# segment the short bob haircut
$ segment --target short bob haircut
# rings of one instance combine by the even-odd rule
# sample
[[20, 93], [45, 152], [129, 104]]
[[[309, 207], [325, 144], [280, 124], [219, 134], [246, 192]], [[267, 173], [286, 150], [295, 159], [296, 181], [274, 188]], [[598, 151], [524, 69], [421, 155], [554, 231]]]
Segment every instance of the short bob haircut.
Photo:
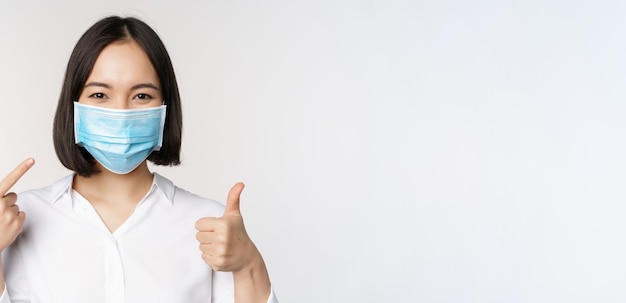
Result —
[[158, 76], [166, 110], [166, 117], [162, 145], [160, 151], [153, 151], [147, 159], [158, 165], [180, 165], [180, 151], [182, 131], [182, 113], [178, 88], [172, 64], [165, 47], [158, 35], [145, 23], [133, 17], [124, 18], [116, 16], [111, 16], [98, 21], [85, 32], [76, 44], [68, 63], [61, 93], [59, 98], [53, 125], [53, 140], [56, 153], [61, 163], [67, 168], [81, 175], [86, 177], [99, 172], [95, 160], [86, 149], [75, 144], [73, 102], [78, 99], [102, 49], [112, 43], [120, 41], [136, 41], [148, 56]]

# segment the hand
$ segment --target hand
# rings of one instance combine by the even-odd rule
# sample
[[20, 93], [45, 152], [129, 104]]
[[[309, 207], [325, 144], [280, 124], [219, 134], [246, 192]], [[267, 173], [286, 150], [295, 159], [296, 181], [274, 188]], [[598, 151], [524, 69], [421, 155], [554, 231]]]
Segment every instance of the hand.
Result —
[[231, 189], [228, 195], [226, 206], [223, 216], [219, 218], [211, 217], [200, 218], [195, 225], [198, 232], [196, 237], [200, 244], [203, 259], [213, 270], [220, 271], [237, 272], [249, 265], [260, 255], [257, 249], [248, 236], [245, 229], [239, 206], [241, 193], [244, 187], [244, 183], [237, 183]]
[[0, 199], [0, 252], [14, 241], [22, 230], [22, 227], [25, 219], [25, 215], [15, 203], [17, 199], [17, 195], [13, 192], [7, 193], [10, 189], [34, 164], [34, 159], [30, 158], [24, 161], [19, 165], [0, 182], [0, 195], [3, 195]]

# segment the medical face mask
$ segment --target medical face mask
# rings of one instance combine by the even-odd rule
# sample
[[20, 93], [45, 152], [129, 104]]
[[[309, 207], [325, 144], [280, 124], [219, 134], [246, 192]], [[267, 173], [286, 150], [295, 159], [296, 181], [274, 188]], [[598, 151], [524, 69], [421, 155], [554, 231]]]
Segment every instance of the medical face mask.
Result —
[[162, 144], [163, 134], [166, 112], [166, 106], [151, 108], [125, 110], [104, 108], [80, 104], [74, 101], [74, 128], [76, 144], [83, 147], [102, 165], [108, 170], [117, 174], [127, 174], [137, 167], [155, 150], [159, 150]]

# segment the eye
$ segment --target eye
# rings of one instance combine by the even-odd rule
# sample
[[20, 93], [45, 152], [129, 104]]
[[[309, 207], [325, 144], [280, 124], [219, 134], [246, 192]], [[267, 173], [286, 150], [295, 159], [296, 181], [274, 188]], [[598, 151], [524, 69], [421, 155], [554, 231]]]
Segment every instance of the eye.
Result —
[[152, 100], [153, 98], [152, 96], [148, 94], [140, 93], [135, 96], [135, 99], [144, 100]]
[[107, 98], [107, 96], [103, 93], [94, 93], [90, 95], [89, 98], [102, 99]]

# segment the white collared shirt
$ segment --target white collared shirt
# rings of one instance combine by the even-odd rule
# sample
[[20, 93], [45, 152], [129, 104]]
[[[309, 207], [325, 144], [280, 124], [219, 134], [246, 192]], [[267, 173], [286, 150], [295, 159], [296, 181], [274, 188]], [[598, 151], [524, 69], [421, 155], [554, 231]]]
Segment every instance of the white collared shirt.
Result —
[[[201, 217], [218, 217], [222, 215], [224, 207], [218, 202], [200, 197], [174, 186], [172, 182], [155, 173], [151, 189], [139, 203], [131, 216], [113, 234], [109, 231], [89, 202], [72, 189], [73, 175], [66, 176], [48, 187], [19, 193], [17, 205], [27, 214], [22, 232], [13, 244], [1, 254], [6, 282], [5, 291], [0, 298], [0, 303], [37, 302], [73, 303], [98, 302], [112, 303], [135, 302], [221, 302], [235, 302], [232, 273], [215, 272], [202, 260], [194, 224]], [[272, 290], [268, 302], [278, 302]]]

